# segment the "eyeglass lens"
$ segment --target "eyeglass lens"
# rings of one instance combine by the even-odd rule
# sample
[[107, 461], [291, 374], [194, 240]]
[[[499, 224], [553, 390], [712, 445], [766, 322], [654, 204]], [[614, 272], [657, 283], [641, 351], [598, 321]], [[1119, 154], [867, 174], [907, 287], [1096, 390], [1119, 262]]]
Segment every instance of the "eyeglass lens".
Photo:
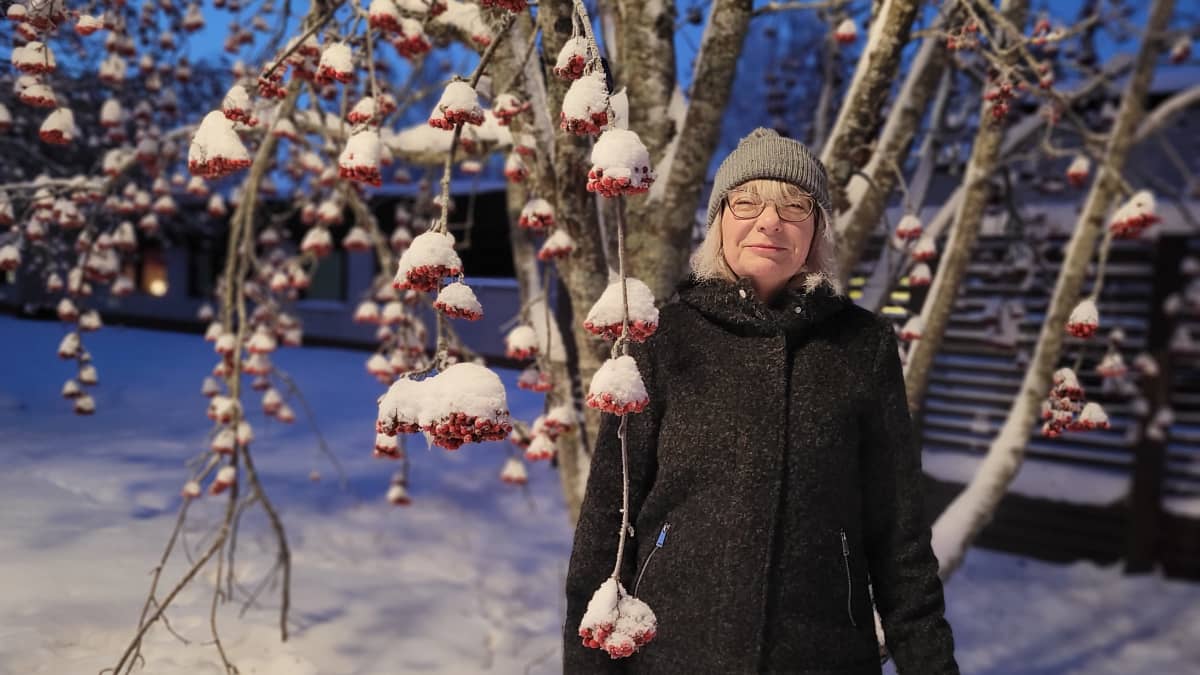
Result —
[[[737, 218], [753, 218], [758, 216], [763, 212], [768, 201], [761, 196], [753, 193], [739, 192], [730, 194], [728, 201], [731, 210]], [[801, 221], [807, 218], [813, 211], [814, 203], [811, 198], [802, 196], [790, 199], [787, 203], [776, 204], [777, 213], [781, 219], [789, 221]]]

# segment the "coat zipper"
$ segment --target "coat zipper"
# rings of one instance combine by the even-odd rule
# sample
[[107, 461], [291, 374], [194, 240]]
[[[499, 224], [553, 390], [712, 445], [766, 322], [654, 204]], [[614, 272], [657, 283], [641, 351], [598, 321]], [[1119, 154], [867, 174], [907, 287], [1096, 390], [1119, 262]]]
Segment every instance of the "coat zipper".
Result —
[[670, 526], [670, 522], [664, 522], [656, 541], [655, 546], [646, 557], [635, 583], [633, 596], [637, 597], [638, 589], [651, 559], [656, 551], [663, 547]]
[[857, 629], [857, 624], [853, 615], [852, 608], [852, 592], [853, 592], [851, 572], [849, 562], [849, 549], [847, 537], [843, 528], [839, 530], [841, 540], [842, 554], [846, 573], [847, 583], [847, 613], [852, 625]]

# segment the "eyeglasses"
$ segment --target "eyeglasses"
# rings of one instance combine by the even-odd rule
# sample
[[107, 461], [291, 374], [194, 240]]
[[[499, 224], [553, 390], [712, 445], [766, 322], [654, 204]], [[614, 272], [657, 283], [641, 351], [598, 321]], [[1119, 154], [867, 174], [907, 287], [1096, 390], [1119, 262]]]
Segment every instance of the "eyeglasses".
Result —
[[749, 219], [758, 217], [764, 210], [768, 202], [774, 203], [780, 219], [789, 222], [800, 222], [805, 220], [814, 212], [815, 202], [813, 198], [807, 195], [790, 198], [788, 202], [782, 204], [769, 200], [755, 193], [737, 190], [729, 191], [726, 202], [734, 216], [739, 219]]

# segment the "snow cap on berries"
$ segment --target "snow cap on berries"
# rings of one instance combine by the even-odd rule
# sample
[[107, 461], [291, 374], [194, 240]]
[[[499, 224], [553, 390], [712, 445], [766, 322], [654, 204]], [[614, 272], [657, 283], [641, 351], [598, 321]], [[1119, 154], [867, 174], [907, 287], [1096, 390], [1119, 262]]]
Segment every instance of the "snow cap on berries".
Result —
[[61, 394], [63, 398], [70, 399], [76, 398], [84, 393], [79, 383], [73, 379], [68, 379], [64, 384], [61, 390]]
[[364, 183], [378, 187], [382, 182], [380, 168], [381, 145], [379, 132], [373, 128], [364, 128], [351, 135], [339, 157], [338, 164], [339, 177]]
[[610, 577], [597, 589], [588, 605], [578, 631], [585, 647], [604, 649], [613, 659], [629, 657], [655, 637], [657, 632], [657, 621], [653, 612], [646, 603], [628, 594], [615, 578]]
[[237, 471], [235, 467], [231, 465], [226, 465], [219, 470], [210, 488], [210, 493], [215, 495], [223, 492], [236, 482], [237, 475]]
[[1083, 398], [1083, 390], [1074, 371], [1070, 368], [1060, 368], [1053, 373], [1052, 378], [1053, 389], [1051, 395], [1061, 398], [1069, 399], [1073, 401]]
[[320, 226], [315, 226], [307, 230], [301, 242], [301, 252], [310, 253], [317, 257], [323, 257], [327, 255], [332, 251], [333, 245], [330, 233], [327, 228]]
[[575, 242], [564, 229], [557, 229], [551, 236], [547, 238], [537, 253], [537, 257], [540, 261], [547, 262], [553, 260], [567, 258], [575, 249]]
[[252, 116], [250, 97], [245, 87], [239, 84], [235, 84], [227, 92], [222, 103], [222, 112], [229, 120], [242, 123], [251, 124]]
[[78, 396], [73, 399], [73, 410], [76, 414], [83, 415], [90, 415], [94, 413], [95, 409], [95, 403], [93, 398], [85, 393]]
[[553, 384], [549, 374], [539, 368], [536, 363], [525, 368], [518, 376], [517, 385], [520, 389], [542, 393], [549, 391], [553, 388]]
[[923, 229], [920, 219], [915, 214], [907, 214], [901, 218], [896, 228], [895, 235], [898, 239], [909, 240], [916, 239], [921, 236]]
[[623, 355], [606, 361], [597, 371], [592, 379], [587, 396], [587, 405], [617, 415], [632, 412], [641, 412], [645, 407], [649, 398], [636, 362], [632, 356]]
[[472, 290], [467, 284], [460, 282], [454, 282], [444, 287], [439, 293], [434, 305], [439, 310], [451, 317], [472, 320], [477, 320], [482, 318], [483, 309]]
[[399, 447], [399, 441], [397, 437], [384, 434], [377, 433], [374, 445], [374, 456], [393, 459], [399, 459], [404, 456]]
[[922, 335], [924, 326], [923, 321], [919, 315], [914, 315], [908, 319], [902, 328], [899, 336], [902, 341], [911, 341], [920, 339]]
[[561, 110], [561, 127], [568, 132], [579, 135], [597, 134], [609, 124], [611, 112], [608, 89], [603, 73], [596, 71], [580, 78], [573, 83], [564, 97]]
[[1098, 429], [1108, 429], [1110, 425], [1108, 416], [1101, 406], [1101, 405], [1095, 402], [1088, 402], [1080, 412], [1078, 420], [1076, 424], [1079, 428], [1087, 430]]
[[456, 125], [461, 124], [481, 125], [485, 119], [483, 111], [479, 104], [476, 91], [467, 81], [456, 80], [448, 83], [428, 121], [431, 126], [448, 130], [453, 130]]
[[371, 241], [370, 236], [366, 229], [358, 225], [353, 225], [342, 238], [341, 245], [345, 250], [353, 252], [364, 252], [370, 250], [371, 246]]
[[639, 343], [649, 337], [657, 328], [659, 312], [655, 304], [653, 293], [645, 283], [637, 279], [627, 277], [624, 291], [620, 280], [610, 283], [601, 296], [591, 308], [584, 322], [585, 328], [594, 334], [613, 340], [620, 336], [625, 315], [625, 298], [627, 295], [629, 311], [629, 338]]
[[522, 182], [529, 176], [529, 169], [519, 153], [511, 152], [506, 159], [504, 169], [504, 174], [509, 181], [516, 183]]
[[857, 26], [853, 19], [847, 18], [841, 21], [835, 29], [834, 34], [835, 39], [838, 43], [843, 44], [853, 43], [857, 38]]
[[[347, 121], [353, 124], [360, 124], [374, 121], [376, 119], [377, 109], [376, 101], [373, 97], [367, 96], [358, 101], [347, 115]], [[390, 5], [390, 0], [386, 0]]]
[[487, 419], [507, 419], [508, 411], [505, 389], [498, 375], [486, 367], [473, 363], [465, 362], [449, 366], [427, 382], [431, 385], [424, 393], [420, 418], [424, 427], [454, 412], [463, 412], [470, 416]]
[[569, 431], [576, 425], [576, 416], [575, 409], [572, 404], [560, 404], [552, 408], [543, 417], [543, 425], [546, 430], [556, 435]]
[[391, 384], [387, 392], [379, 398], [376, 427], [377, 433], [392, 435], [399, 433], [413, 433], [419, 430], [419, 419], [427, 388], [423, 382], [402, 377]]
[[570, 39], [565, 42], [558, 55], [553, 69], [556, 76], [565, 80], [576, 80], [582, 77], [587, 58], [588, 44], [585, 37], [579, 36]]
[[937, 257], [937, 250], [936, 243], [933, 237], [927, 234], [923, 234], [918, 240], [911, 254], [912, 260], [920, 262], [929, 262]]
[[1085, 299], [1077, 304], [1069, 316], [1066, 327], [1067, 332], [1075, 337], [1090, 338], [1095, 334], [1099, 324], [1099, 313], [1094, 301], [1090, 299]]
[[1128, 369], [1120, 353], [1116, 351], [1109, 351], [1096, 366], [1096, 371], [1101, 377], [1108, 378], [1120, 377], [1126, 374]]
[[624, 589], [615, 578], [610, 577], [595, 591], [582, 618], [579, 630], [580, 636], [584, 638], [584, 645], [597, 648], [601, 646], [604, 636], [612, 631], [618, 617], [617, 609], [620, 596]]
[[509, 457], [502, 468], [500, 476], [502, 481], [509, 484], [522, 485], [526, 484], [528, 480], [527, 472], [523, 463], [515, 457]]
[[493, 103], [492, 112], [495, 116], [498, 124], [502, 126], [507, 126], [513, 118], [531, 107], [531, 104], [522, 100], [514, 94], [506, 92], [497, 96]]
[[386, 499], [390, 504], [404, 506], [411, 504], [411, 499], [404, 484], [402, 483], [393, 483], [389, 488], [386, 494]]
[[44, 121], [39, 130], [39, 136], [43, 142], [54, 144], [67, 144], [74, 140], [78, 134], [73, 114], [69, 108], [60, 107], [52, 111]]
[[318, 78], [326, 81], [335, 80], [345, 83], [353, 79], [353, 56], [350, 46], [343, 42], [335, 42], [328, 45], [321, 53], [317, 74]]
[[523, 228], [534, 230], [541, 230], [553, 226], [555, 222], [553, 206], [546, 200], [541, 198], [533, 198], [528, 201], [522, 209], [518, 223]]
[[454, 248], [454, 238], [451, 234], [432, 231], [428, 231], [414, 238], [409, 246], [401, 256], [393, 283], [394, 288], [410, 288], [423, 291], [435, 290], [443, 277], [456, 276], [462, 272], [462, 262]]
[[34, 74], [53, 73], [57, 67], [56, 61], [53, 52], [49, 46], [39, 41], [30, 41], [26, 45], [13, 47], [11, 54], [11, 62], [16, 69], [23, 73]]
[[380, 317], [378, 305], [370, 299], [363, 301], [357, 306], [352, 319], [355, 323], [378, 323]]
[[1155, 212], [1156, 205], [1153, 193], [1148, 190], [1143, 190], [1136, 193], [1127, 201], [1119, 207], [1112, 217], [1109, 226], [1116, 238], [1130, 238], [1138, 236], [1146, 228], [1160, 220], [1159, 216]]
[[188, 480], [181, 489], [181, 495], [183, 498], [188, 500], [197, 498], [201, 495], [202, 491], [200, 484], [194, 480]]
[[931, 283], [932, 277], [932, 273], [930, 267], [925, 262], [917, 262], [910, 270], [908, 276], [909, 285], [913, 287], [927, 286]]
[[533, 441], [529, 441], [529, 446], [526, 450], [526, 459], [530, 461], [541, 461], [553, 459], [558, 453], [558, 447], [551, 436], [542, 431], [542, 434], [534, 434]]
[[393, 0], [372, 0], [368, 7], [369, 26], [374, 29], [389, 32], [400, 32], [400, 17], [398, 9]]
[[80, 339], [78, 333], [72, 332], [66, 334], [61, 340], [58, 349], [58, 356], [65, 359], [74, 358], [79, 354], [81, 347]]
[[513, 359], [524, 360], [531, 358], [538, 353], [539, 349], [538, 337], [533, 327], [522, 323], [514, 328], [505, 336], [506, 356]]
[[1066, 172], [1066, 176], [1070, 184], [1075, 187], [1082, 187], [1086, 181], [1091, 167], [1091, 163], [1087, 155], [1075, 155]]
[[0, 247], [0, 271], [12, 271], [17, 269], [21, 263], [21, 257], [19, 249], [14, 244], [10, 243]]
[[649, 154], [637, 133], [626, 129], [610, 128], [601, 135], [592, 149], [591, 157], [592, 167], [588, 175], [587, 189], [607, 197], [612, 197], [622, 194], [634, 194], [647, 191], [657, 177], [651, 165]]
[[250, 166], [251, 160], [248, 152], [234, 129], [231, 121], [220, 111], [212, 111], [205, 116], [191, 141], [188, 156], [188, 166], [191, 173], [208, 178], [218, 178]]
[[512, 430], [504, 387], [499, 377], [486, 367], [473, 363], [458, 363], [450, 366], [428, 381], [420, 411], [420, 426], [431, 435], [433, 444], [453, 451], [465, 443], [505, 439]]
[[236, 447], [236, 439], [234, 431], [229, 428], [222, 428], [216, 435], [210, 443], [210, 449], [217, 454], [233, 454]]
[[715, 176], [707, 213], [707, 222], [710, 227], [715, 221], [729, 190], [750, 181], [760, 179], [775, 180], [795, 185], [813, 197], [826, 217], [834, 213], [828, 189], [828, 178], [825, 168], [818, 158], [803, 144], [795, 140], [782, 137], [774, 130], [759, 127], [739, 141], [738, 147], [723, 160]]

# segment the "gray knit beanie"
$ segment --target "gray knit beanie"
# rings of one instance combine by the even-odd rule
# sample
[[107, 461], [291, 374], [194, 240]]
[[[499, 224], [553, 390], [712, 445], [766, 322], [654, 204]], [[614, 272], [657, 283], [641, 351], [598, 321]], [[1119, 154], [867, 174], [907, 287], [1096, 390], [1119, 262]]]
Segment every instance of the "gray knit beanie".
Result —
[[737, 148], [726, 157], [716, 173], [708, 207], [708, 226], [712, 225], [729, 190], [748, 181], [759, 179], [776, 180], [796, 185], [811, 195], [827, 215], [833, 213], [827, 185], [827, 173], [821, 162], [801, 142], [782, 137], [773, 130], [760, 127], [739, 141]]

